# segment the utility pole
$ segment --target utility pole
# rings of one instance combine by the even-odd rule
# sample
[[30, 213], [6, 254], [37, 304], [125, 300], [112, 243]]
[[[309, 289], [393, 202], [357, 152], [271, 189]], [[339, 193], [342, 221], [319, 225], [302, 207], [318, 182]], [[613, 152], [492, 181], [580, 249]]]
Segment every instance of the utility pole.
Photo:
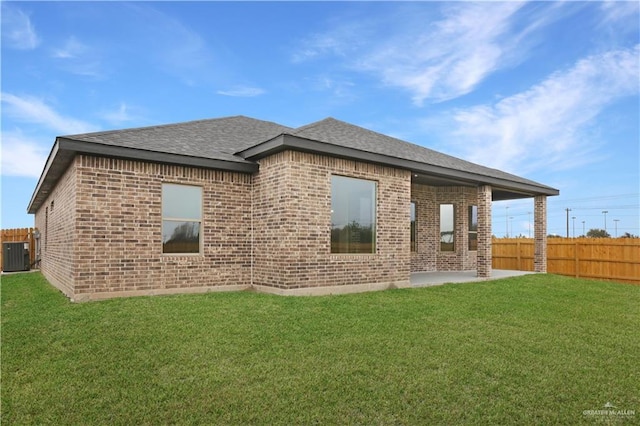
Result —
[[571, 210], [570, 208], [566, 208], [566, 237], [569, 238], [569, 213]]
[[615, 227], [615, 236], [617, 239], [618, 234], [617, 236], [617, 224], [619, 221], [619, 219], [614, 219]]
[[583, 219], [582, 223], [583, 227], [583, 231], [582, 236], [584, 237], [586, 236], [585, 229], [585, 222]]
[[531, 213], [529, 210], [528, 215], [528, 237], [531, 238]]
[[604, 215], [604, 230], [605, 232], [607, 231], [607, 227], [606, 214], [609, 212], [605, 210], [606, 211], [602, 211], [602, 212]]
[[575, 238], [575, 221], [576, 217], [574, 215], [572, 218], [572, 226], [573, 234], [573, 238]]
[[509, 238], [509, 234], [508, 213], [509, 206], [506, 206], [506, 214], [505, 218], [506, 226], [506, 238]]

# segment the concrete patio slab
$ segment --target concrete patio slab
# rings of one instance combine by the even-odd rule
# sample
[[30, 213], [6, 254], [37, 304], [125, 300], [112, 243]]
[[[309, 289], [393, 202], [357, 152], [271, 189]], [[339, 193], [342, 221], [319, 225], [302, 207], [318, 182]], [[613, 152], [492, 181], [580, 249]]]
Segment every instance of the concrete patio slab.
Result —
[[457, 283], [483, 281], [526, 275], [536, 273], [531, 271], [501, 270], [493, 269], [490, 278], [482, 278], [477, 276], [476, 270], [443, 272], [416, 272], [411, 274], [410, 282], [412, 287], [422, 287], [440, 285], [447, 283]]

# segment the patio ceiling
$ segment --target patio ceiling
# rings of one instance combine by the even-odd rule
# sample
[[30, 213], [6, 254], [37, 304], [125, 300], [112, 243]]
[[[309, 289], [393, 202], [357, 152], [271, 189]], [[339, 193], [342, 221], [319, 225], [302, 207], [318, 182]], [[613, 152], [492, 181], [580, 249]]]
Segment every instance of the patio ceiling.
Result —
[[[458, 186], [473, 187], [477, 187], [480, 183], [476, 181], [421, 173], [412, 173], [412, 183], [422, 185], [437, 187]], [[512, 188], [506, 188], [502, 186], [494, 184], [492, 187], [492, 201], [499, 201], [527, 198], [531, 198], [538, 194], [524, 189], [520, 190]]]

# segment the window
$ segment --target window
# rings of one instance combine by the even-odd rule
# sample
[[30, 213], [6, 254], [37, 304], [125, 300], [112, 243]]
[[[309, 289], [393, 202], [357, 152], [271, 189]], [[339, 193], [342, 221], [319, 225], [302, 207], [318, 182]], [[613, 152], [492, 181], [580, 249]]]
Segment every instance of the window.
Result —
[[331, 185], [331, 220], [332, 224], [331, 235], [331, 253], [375, 253], [376, 225], [376, 182], [367, 180], [336, 176], [332, 176]]
[[478, 215], [477, 206], [468, 206], [468, 251], [477, 251], [478, 243], [478, 238], [477, 234], [478, 226]]
[[162, 213], [163, 217], [162, 230], [163, 253], [200, 253], [202, 214], [202, 187], [171, 184], [162, 184]]
[[48, 216], [49, 208], [47, 207], [45, 207], [45, 221], [44, 240], [44, 248], [45, 252], [47, 251], [48, 233]]
[[410, 239], [411, 248], [411, 252], [416, 252], [416, 206], [415, 202], [411, 202], [411, 209], [410, 218], [411, 222], [410, 229], [411, 234]]
[[441, 251], [455, 251], [454, 236], [454, 206], [451, 204], [442, 204], [440, 207], [440, 234], [441, 238], [440, 247]]

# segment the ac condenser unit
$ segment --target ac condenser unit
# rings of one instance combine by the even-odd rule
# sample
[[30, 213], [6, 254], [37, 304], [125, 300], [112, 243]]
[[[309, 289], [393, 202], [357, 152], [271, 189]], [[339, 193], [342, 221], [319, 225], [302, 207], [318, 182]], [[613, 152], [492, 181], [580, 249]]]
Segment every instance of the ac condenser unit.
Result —
[[30, 269], [29, 243], [25, 242], [4, 242], [2, 247], [3, 271], [6, 272], [25, 271]]

